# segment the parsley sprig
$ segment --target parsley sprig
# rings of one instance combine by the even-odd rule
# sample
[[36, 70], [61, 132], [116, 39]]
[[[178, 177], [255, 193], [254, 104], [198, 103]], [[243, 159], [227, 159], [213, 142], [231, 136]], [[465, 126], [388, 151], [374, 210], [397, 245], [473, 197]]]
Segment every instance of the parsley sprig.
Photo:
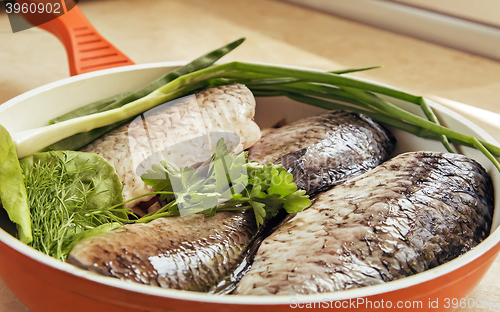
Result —
[[281, 208], [290, 213], [299, 212], [312, 204], [304, 190], [299, 190], [293, 181], [293, 177], [283, 166], [271, 164], [261, 165], [255, 162], [248, 162], [246, 151], [238, 154], [228, 150], [222, 138], [217, 142], [215, 151], [209, 162], [204, 163], [197, 168], [189, 167], [180, 168], [171, 163], [164, 161], [154, 165], [141, 176], [142, 180], [153, 188], [156, 194], [160, 194], [160, 199], [168, 203], [160, 209], [137, 220], [136, 222], [148, 222], [160, 217], [184, 215], [196, 213], [203, 213], [208, 216], [214, 216], [217, 211], [233, 211], [247, 209], [253, 209], [258, 226], [277, 215]]

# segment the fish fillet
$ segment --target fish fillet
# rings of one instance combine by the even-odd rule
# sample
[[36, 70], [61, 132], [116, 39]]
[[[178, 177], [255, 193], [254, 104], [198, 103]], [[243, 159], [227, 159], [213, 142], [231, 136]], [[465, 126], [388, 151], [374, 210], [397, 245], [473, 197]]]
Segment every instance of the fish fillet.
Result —
[[294, 175], [294, 181], [298, 187], [305, 190], [309, 195], [321, 190], [343, 182], [347, 179], [370, 170], [389, 158], [394, 149], [395, 139], [390, 133], [365, 115], [343, 111], [333, 111], [316, 116], [305, 118], [277, 129], [267, 134], [249, 150], [249, 159], [264, 164], [270, 163], [281, 164]]
[[[253, 120], [255, 109], [255, 100], [250, 90], [241, 84], [231, 84], [208, 89], [191, 96], [159, 106], [138, 117], [131, 123], [118, 128], [87, 146], [82, 151], [96, 153], [104, 157], [115, 167], [123, 185], [123, 191], [124, 201], [152, 191], [140, 178], [140, 173], [149, 168], [140, 169], [146, 159], [151, 156], [161, 152], [163, 158], [181, 167], [188, 166], [205, 161], [210, 158], [214, 142], [210, 142], [210, 133], [232, 133], [240, 139], [233, 148], [240, 150], [248, 148], [260, 139], [260, 129]], [[138, 202], [146, 201], [153, 196], [149, 196], [124, 205], [128, 208], [134, 207]]]
[[[232, 278], [226, 279], [241, 262], [248, 248], [255, 245], [254, 239], [259, 239], [252, 210], [243, 212], [231, 212], [217, 213], [212, 219], [200, 214], [159, 219], [145, 225], [139, 224], [127, 225], [120, 229], [79, 243], [73, 249], [68, 258], [69, 262], [88, 270], [130, 281], [169, 288], [199, 291], [208, 291], [219, 285], [228, 286], [221, 280], [226, 280], [231, 288]], [[332, 120], [323, 118], [327, 124], [323, 127], [326, 132]], [[321, 126], [316, 123], [316, 130], [320, 132]], [[254, 155], [252, 159], [260, 161], [259, 156]], [[332, 118], [343, 115], [332, 114]], [[361, 158], [353, 158], [354, 162]], [[329, 153], [334, 154], [335, 148]], [[348, 131], [346, 126], [344, 134]]]
[[68, 257], [67, 262], [97, 273], [139, 283], [167, 288], [197, 291], [208, 291], [238, 266], [245, 250], [257, 230], [252, 210], [248, 210], [234, 213], [230, 212], [221, 212], [212, 217], [206, 217], [202, 214], [197, 214], [181, 217], [163, 218], [157, 219], [146, 224], [131, 224], [105, 234], [82, 241], [74, 247]]
[[375, 169], [320, 194], [312, 206], [289, 221], [263, 241], [249, 272], [243, 277], [234, 293], [249, 295], [292, 295], [330, 292], [383, 283], [409, 276], [437, 266], [455, 258], [477, 245], [489, 234], [494, 204], [492, 181], [480, 164], [462, 155], [427, 152], [413, 152], [400, 155], [386, 162]]

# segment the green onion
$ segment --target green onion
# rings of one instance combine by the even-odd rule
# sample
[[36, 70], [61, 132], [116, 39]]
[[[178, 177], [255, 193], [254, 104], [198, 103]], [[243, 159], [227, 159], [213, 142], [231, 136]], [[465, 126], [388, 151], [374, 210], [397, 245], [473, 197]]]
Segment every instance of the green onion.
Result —
[[[65, 114], [50, 121], [49, 124], [53, 124], [75, 118], [102, 112], [118, 108], [144, 97], [160, 87], [181, 76], [210, 66], [222, 57], [233, 50], [244, 42], [245, 38], [241, 38], [222, 47], [208, 53], [177, 69], [172, 71], [152, 82], [146, 86], [132, 92], [127, 92], [102, 100], [89, 104]], [[56, 150], [78, 150], [108, 132], [126, 123], [131, 121], [131, 119], [126, 119], [100, 128], [96, 128], [87, 132], [79, 133], [73, 135], [56, 143], [44, 148], [43, 151]], [[197, 89], [187, 88], [182, 96], [191, 93]]]
[[[448, 151], [453, 152], [450, 142], [477, 148], [500, 170], [500, 165], [495, 157], [500, 156], [500, 148], [496, 146], [442, 126], [433, 112], [431, 106], [421, 97], [386, 86], [343, 75], [343, 73], [368, 69], [357, 69], [334, 72], [327, 72], [278, 66], [238, 62], [232, 62], [201, 69], [187, 73], [165, 84], [146, 96], [118, 108], [60, 123], [58, 128], [50, 129], [50, 126], [34, 131], [28, 137], [22, 134], [15, 137], [16, 146], [21, 157], [78, 132], [84, 132], [128, 119], [166, 101], [170, 100], [201, 88], [234, 82], [246, 83], [256, 96], [276, 96], [283, 95], [304, 103], [329, 109], [347, 109], [363, 113], [379, 121], [422, 137], [441, 141]], [[379, 97], [378, 94], [420, 105], [427, 119], [423, 118], [403, 109]]]

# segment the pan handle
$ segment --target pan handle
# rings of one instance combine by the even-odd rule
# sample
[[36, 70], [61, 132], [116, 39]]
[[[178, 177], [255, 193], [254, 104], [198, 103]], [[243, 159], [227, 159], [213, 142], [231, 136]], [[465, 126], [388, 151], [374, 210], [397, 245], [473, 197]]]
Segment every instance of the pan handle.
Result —
[[[68, 57], [69, 67], [71, 76], [103, 69], [128, 65], [132, 65], [135, 63], [105, 39], [97, 31], [85, 17], [76, 4], [68, 11], [66, 11], [65, 1], [61, 1], [65, 14], [51, 20], [43, 24], [35, 23], [39, 27], [55, 35], [64, 44]], [[33, 3], [38, 3], [37, 0], [26, 0], [20, 2]], [[26, 19], [31, 20], [25, 16]]]

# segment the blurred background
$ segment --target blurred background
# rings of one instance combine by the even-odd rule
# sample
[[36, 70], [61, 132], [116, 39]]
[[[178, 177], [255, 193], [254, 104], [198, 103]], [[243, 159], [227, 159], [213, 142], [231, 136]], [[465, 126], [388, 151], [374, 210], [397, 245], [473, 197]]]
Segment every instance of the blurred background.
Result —
[[476, 1], [458, 0], [391, 0], [375, 1], [371, 0], [351, 1], [302, 0], [287, 0], [287, 1], [322, 11], [384, 29], [424, 40], [497, 60], [500, 60], [500, 2], [495, 0], [480, 0]]

